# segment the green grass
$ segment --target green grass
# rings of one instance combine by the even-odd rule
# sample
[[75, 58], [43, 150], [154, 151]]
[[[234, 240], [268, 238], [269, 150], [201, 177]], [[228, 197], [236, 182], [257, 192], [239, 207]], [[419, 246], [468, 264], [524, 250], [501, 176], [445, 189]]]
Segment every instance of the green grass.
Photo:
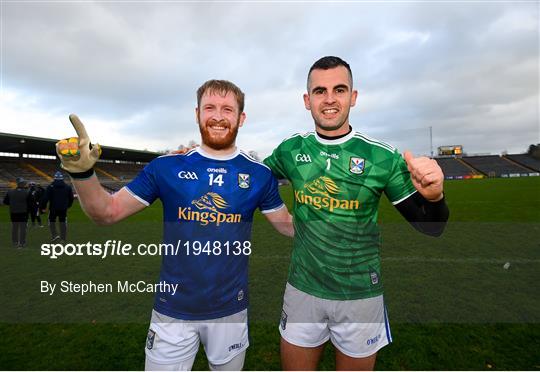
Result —
[[[382, 257], [385, 292], [394, 342], [379, 353], [376, 369], [465, 369], [469, 370], [502, 369], [540, 370], [540, 242], [540, 178], [451, 181], [445, 184], [447, 200], [451, 210], [450, 222], [444, 235], [437, 239], [424, 236], [414, 231], [384, 198], [381, 203], [379, 216], [383, 235]], [[39, 280], [57, 281], [62, 280], [107, 282], [119, 280], [157, 280], [160, 262], [160, 257], [110, 257], [104, 260], [97, 257], [67, 257], [51, 260], [39, 254], [39, 246], [49, 240], [47, 229], [30, 229], [28, 249], [17, 251], [10, 247], [7, 208], [0, 209], [0, 297], [1, 301], [0, 320], [0, 369], [95, 369], [142, 369], [144, 365], [144, 343], [153, 299], [151, 294], [126, 295], [110, 294], [80, 296], [70, 295], [49, 296], [39, 293]], [[291, 248], [291, 241], [276, 234], [259, 213], [254, 222], [253, 252], [250, 262], [250, 345], [245, 365], [246, 370], [280, 370], [278, 321]], [[113, 239], [129, 242], [159, 242], [161, 231], [161, 206], [157, 203], [138, 215], [112, 227], [97, 227], [90, 223], [76, 204], [69, 213], [69, 236], [76, 242], [102, 242]], [[334, 369], [333, 349], [330, 345], [326, 348], [320, 369]], [[204, 353], [200, 351], [193, 369], [207, 369]], [[283, 187], [282, 194], [287, 203], [291, 204], [291, 190]], [[512, 264], [508, 270], [502, 269], [505, 262]]]

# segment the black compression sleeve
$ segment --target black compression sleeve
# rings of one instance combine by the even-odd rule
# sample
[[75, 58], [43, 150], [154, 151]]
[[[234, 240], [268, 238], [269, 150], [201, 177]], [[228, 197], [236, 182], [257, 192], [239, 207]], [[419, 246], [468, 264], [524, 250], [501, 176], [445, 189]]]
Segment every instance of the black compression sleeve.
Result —
[[79, 180], [82, 180], [87, 179], [94, 175], [94, 169], [92, 168], [88, 170], [83, 172], [77, 173], [68, 172], [71, 178]]
[[415, 229], [425, 234], [432, 236], [440, 236], [444, 230], [449, 216], [449, 210], [444, 197], [440, 201], [434, 202], [427, 201], [418, 191], [408, 198], [395, 205], [396, 208]]

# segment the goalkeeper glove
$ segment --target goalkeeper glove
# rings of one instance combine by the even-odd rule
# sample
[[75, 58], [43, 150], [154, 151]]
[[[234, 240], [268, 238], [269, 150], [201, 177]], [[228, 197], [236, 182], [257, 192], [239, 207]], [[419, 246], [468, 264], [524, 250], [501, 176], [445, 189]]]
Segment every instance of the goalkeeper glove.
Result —
[[61, 161], [61, 167], [69, 173], [72, 178], [83, 179], [91, 177], [94, 173], [93, 167], [102, 152], [99, 144], [92, 145], [85, 128], [83, 124], [75, 114], [71, 114], [69, 118], [78, 136], [60, 140], [56, 144], [56, 151]]

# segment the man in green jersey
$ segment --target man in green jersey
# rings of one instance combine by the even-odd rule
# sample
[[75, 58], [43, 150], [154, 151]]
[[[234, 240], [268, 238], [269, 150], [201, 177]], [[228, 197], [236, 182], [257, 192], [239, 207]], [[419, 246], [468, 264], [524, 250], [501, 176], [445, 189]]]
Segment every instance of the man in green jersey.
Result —
[[294, 135], [283, 141], [265, 161], [279, 178], [288, 178], [293, 187], [295, 236], [280, 325], [282, 367], [286, 370], [316, 369], [325, 344], [330, 339], [336, 348], [336, 369], [352, 370], [373, 369], [377, 351], [392, 341], [383, 296], [379, 254], [380, 236], [377, 221], [379, 199], [384, 193], [405, 218], [418, 230], [428, 235], [439, 236], [444, 229], [449, 213], [443, 195], [443, 173], [435, 161], [425, 157], [414, 158], [410, 152], [405, 152], [404, 157], [392, 146], [354, 131], [349, 123], [349, 110], [356, 104], [357, 92], [353, 87], [350, 65], [338, 57], [323, 57], [310, 68], [304, 100], [306, 109], [310, 110], [315, 124], [315, 132]]

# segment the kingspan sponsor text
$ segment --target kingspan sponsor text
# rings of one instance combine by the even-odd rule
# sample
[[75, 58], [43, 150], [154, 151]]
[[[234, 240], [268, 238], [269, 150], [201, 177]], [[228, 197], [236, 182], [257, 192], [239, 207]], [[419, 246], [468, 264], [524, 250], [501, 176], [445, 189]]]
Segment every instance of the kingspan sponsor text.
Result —
[[295, 199], [298, 203], [312, 205], [316, 209], [320, 209], [322, 208], [327, 209], [331, 212], [335, 209], [342, 209], [351, 210], [360, 208], [360, 202], [357, 200], [353, 200], [339, 199], [329, 196], [317, 196], [307, 195], [301, 190], [294, 190]]
[[194, 221], [198, 222], [202, 225], [205, 226], [211, 223], [215, 223], [217, 227], [218, 226], [223, 223], [241, 223], [241, 214], [229, 213], [224, 213], [217, 211], [208, 212], [206, 211], [202, 212], [190, 209], [192, 207], [178, 207], [178, 219], [186, 221]]

